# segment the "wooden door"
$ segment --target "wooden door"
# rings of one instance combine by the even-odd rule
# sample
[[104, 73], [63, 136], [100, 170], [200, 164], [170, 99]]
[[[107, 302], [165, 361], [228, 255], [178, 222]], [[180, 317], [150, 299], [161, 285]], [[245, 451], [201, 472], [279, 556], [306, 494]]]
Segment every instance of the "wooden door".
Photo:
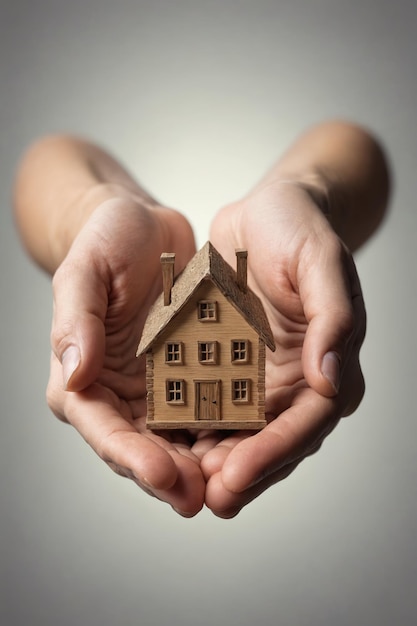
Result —
[[220, 420], [220, 380], [210, 381], [196, 381], [195, 384], [196, 412], [196, 420]]

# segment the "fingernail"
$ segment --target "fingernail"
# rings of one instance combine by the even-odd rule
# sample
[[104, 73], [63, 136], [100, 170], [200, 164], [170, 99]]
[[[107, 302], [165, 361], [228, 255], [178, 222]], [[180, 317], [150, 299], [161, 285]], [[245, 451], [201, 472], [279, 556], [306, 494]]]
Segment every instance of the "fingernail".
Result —
[[339, 391], [340, 379], [340, 359], [337, 353], [332, 350], [324, 355], [321, 370], [324, 377], [329, 381], [333, 388], [336, 393]]
[[80, 352], [78, 347], [74, 345], [67, 347], [64, 353], [62, 358], [63, 376], [64, 388], [67, 389], [70, 380], [80, 363]]
[[179, 515], [185, 518], [191, 518], [195, 516], [195, 513], [194, 513], [183, 511], [173, 506], [172, 505], [172, 509]]

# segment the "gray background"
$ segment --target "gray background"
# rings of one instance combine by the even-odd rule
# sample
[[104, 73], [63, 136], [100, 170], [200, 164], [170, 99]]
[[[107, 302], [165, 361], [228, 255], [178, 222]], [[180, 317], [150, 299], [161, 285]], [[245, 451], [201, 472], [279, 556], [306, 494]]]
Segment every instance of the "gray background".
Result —
[[[408, 625], [416, 623], [417, 540], [415, 375], [416, 367], [416, 216], [417, 117], [415, 1], [400, 0], [304, 0], [211, 2], [108, 0], [2, 0], [0, 7], [0, 111], [1, 277], [0, 624], [7, 626], [213, 625], [238, 626]], [[367, 125], [381, 137], [389, 153], [396, 180], [390, 214], [379, 233], [357, 257], [369, 314], [369, 330], [362, 360], [367, 379], [367, 395], [357, 414], [341, 423], [318, 454], [304, 463], [291, 478], [268, 491], [235, 519], [223, 522], [206, 511], [186, 521], [109, 471], [71, 428], [53, 419], [45, 405], [44, 392], [48, 374], [51, 293], [49, 279], [31, 264], [19, 246], [10, 209], [11, 184], [18, 157], [32, 139], [47, 132], [65, 130], [87, 135], [112, 150], [158, 198], [191, 216], [200, 245], [207, 239], [209, 221], [216, 208], [245, 192], [302, 129], [327, 117], [346, 117]]]

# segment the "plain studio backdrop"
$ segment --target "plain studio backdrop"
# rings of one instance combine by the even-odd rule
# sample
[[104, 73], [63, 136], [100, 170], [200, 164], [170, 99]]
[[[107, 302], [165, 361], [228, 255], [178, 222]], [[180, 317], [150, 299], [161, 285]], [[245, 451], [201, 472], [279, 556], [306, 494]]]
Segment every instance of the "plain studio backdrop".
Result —
[[[44, 0], [2, 0], [0, 7], [1, 381], [0, 468], [0, 625], [5, 626], [166, 626], [170, 625], [279, 626], [402, 626], [417, 623], [417, 477], [415, 389], [416, 355], [416, 219], [417, 113], [415, 3], [410, 0], [270, 0], [244, 1]], [[33, 139], [48, 132], [67, 131], [87, 136], [111, 150], [161, 201], [183, 210], [193, 222], [199, 246], [207, 240], [210, 219], [218, 207], [243, 195], [301, 131], [316, 122], [339, 116], [365, 124], [382, 139], [390, 158], [395, 180], [390, 213], [379, 232], [356, 258], [368, 309], [368, 336], [361, 355], [367, 382], [367, 394], [357, 414], [343, 421], [317, 454], [303, 463], [290, 478], [270, 489], [231, 521], [220, 520], [206, 510], [188, 521], [108, 470], [73, 429], [55, 420], [45, 404], [45, 387], [49, 373], [50, 279], [32, 265], [18, 243], [10, 207], [13, 174], [22, 151]]]

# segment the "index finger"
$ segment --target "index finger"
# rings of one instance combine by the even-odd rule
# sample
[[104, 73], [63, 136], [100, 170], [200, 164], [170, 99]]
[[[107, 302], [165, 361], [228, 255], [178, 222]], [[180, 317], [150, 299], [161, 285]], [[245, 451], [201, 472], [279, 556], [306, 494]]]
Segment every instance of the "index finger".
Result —
[[335, 400], [322, 396], [310, 388], [305, 388], [300, 393], [295, 403], [271, 422], [260, 432], [241, 441], [229, 453], [223, 465], [221, 472], [222, 481], [226, 490], [236, 493], [240, 493], [258, 483], [288, 465], [295, 463], [309, 454], [333, 429], [339, 420]]

